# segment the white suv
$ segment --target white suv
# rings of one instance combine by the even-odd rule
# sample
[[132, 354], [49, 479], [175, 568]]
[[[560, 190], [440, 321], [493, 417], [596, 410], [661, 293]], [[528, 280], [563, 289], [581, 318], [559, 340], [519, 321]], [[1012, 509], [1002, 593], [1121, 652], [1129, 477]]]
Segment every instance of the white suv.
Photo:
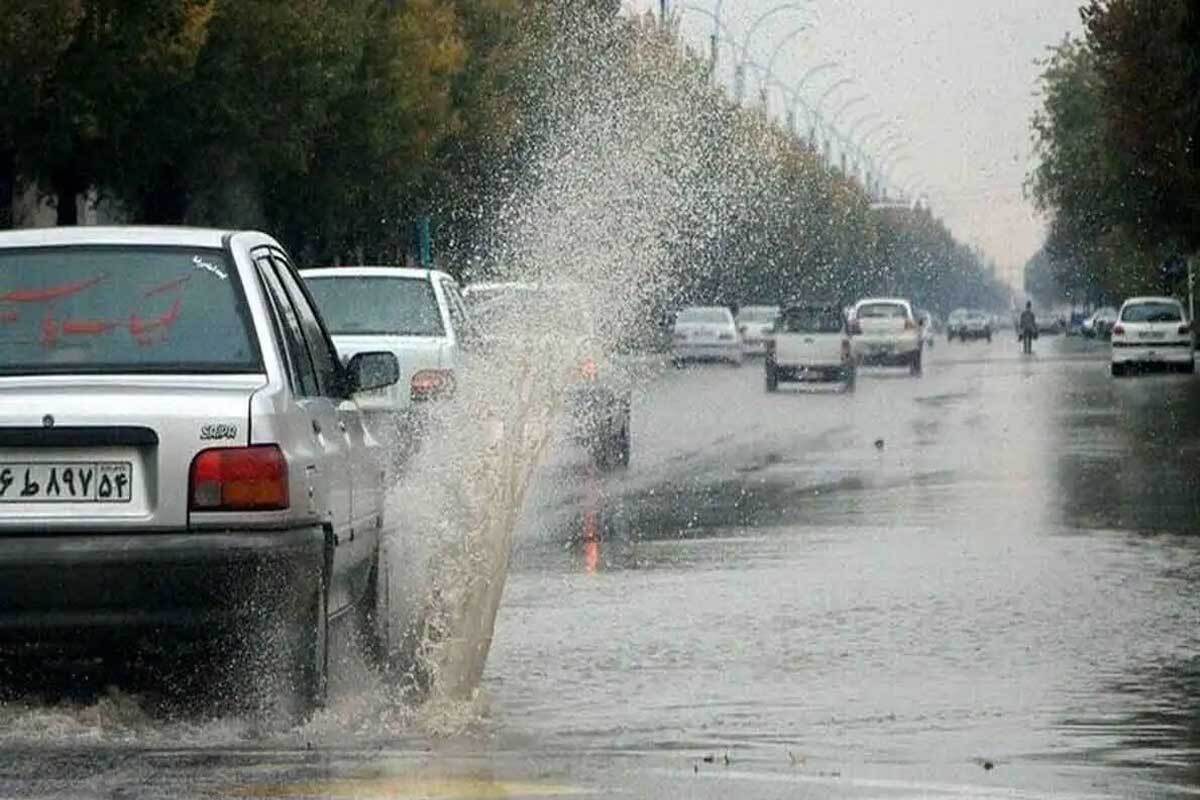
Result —
[[858, 362], [864, 365], [897, 366], [907, 366], [914, 375], [921, 373], [923, 345], [921, 326], [914, 314], [911, 304], [907, 300], [891, 298], [873, 298], [859, 301], [852, 310], [850, 327], [853, 353]]
[[1138, 297], [1129, 299], [1122, 305], [1112, 330], [1111, 369], [1113, 376], [1124, 376], [1130, 368], [1145, 365], [1163, 365], [1187, 373], [1195, 372], [1195, 353], [1193, 329], [1180, 302], [1169, 297]]
[[845, 319], [840, 308], [833, 305], [808, 304], [787, 307], [780, 316], [767, 341], [767, 354], [765, 368], [765, 383], [767, 392], [775, 392], [780, 382], [797, 382], [818, 380], [840, 382], [847, 391], [852, 390], [855, 383], [856, 369]]

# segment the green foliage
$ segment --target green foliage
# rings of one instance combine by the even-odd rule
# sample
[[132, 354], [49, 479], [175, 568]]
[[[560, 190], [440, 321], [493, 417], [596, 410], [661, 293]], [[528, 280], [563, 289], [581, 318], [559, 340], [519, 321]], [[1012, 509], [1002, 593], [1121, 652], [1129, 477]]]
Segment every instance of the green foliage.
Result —
[[1030, 189], [1039, 206], [1052, 216], [1044, 263], [1030, 265], [1036, 270], [1047, 270], [1061, 293], [1078, 300], [1117, 297], [1138, 291], [1170, 289], [1159, 284], [1158, 264], [1171, 253], [1193, 253], [1200, 249], [1200, 156], [1196, 147], [1200, 130], [1200, 97], [1194, 89], [1200, 82], [1200, 9], [1186, 0], [1090, 0], [1081, 10], [1086, 34], [1079, 40], [1068, 40], [1052, 50], [1042, 77], [1043, 106], [1032, 124], [1041, 161], [1030, 177]]
[[277, 234], [306, 262], [401, 261], [410, 250], [413, 220], [430, 215], [442, 264], [454, 271], [493, 260], [501, 203], [529, 179], [530, 158], [555, 135], [554, 119], [569, 119], [597, 84], [624, 86], [621, 102], [641, 107], [648, 120], [669, 104], [688, 118], [690, 150], [662, 143], [670, 174], [686, 173], [702, 217], [684, 220], [668, 242], [645, 241], [645, 247], [667, 246], [683, 280], [673, 291], [699, 299], [749, 302], [809, 293], [848, 300], [867, 291], [906, 294], [931, 308], [1002, 302], [1004, 293], [978, 259], [926, 212], [874, 211], [862, 187], [828, 167], [819, 156], [759, 112], [742, 110], [708, 80], [706, 58], [681, 48], [675, 32], [647, 17], [621, 17], [619, 0], [57, 0], [37, 4], [0, 0], [0, 86], [9, 102], [0, 120], [0, 169], [6, 152], [15, 153], [21, 171], [58, 196], [94, 190], [137, 222], [263, 227]]

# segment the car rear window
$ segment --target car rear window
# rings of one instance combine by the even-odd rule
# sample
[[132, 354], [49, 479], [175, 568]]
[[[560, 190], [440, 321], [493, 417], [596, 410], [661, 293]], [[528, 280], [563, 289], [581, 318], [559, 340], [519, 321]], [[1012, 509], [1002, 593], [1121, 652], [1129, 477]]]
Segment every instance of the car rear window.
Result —
[[1178, 304], [1162, 302], [1133, 303], [1125, 307], [1122, 313], [1122, 321], [1133, 323], [1179, 322], [1183, 321], [1182, 308]]
[[860, 319], [868, 318], [883, 319], [907, 318], [907, 311], [904, 306], [893, 303], [871, 303], [860, 306], [855, 315]]
[[306, 282], [330, 333], [336, 335], [442, 336], [444, 332], [443, 320], [431, 282], [422, 278], [341, 275], [306, 278]]
[[777, 308], [765, 307], [747, 307], [739, 312], [737, 318], [739, 322], [750, 322], [754, 323], [765, 322], [773, 322], [779, 315], [779, 311]]
[[0, 374], [83, 373], [193, 373], [262, 372], [261, 358], [237, 271], [222, 250], [138, 246], [77, 246], [0, 251]]
[[840, 310], [833, 308], [796, 308], [785, 311], [780, 322], [780, 326], [783, 331], [791, 333], [840, 333], [843, 328], [843, 319]]
[[716, 324], [728, 322], [729, 319], [727, 310], [716, 308], [694, 308], [681, 311], [678, 315], [676, 321], [680, 323], [699, 323]]

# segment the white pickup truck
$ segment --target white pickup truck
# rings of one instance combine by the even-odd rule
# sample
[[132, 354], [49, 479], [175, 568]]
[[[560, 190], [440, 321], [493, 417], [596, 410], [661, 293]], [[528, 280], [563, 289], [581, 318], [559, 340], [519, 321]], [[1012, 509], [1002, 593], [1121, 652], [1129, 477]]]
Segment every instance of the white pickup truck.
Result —
[[767, 392], [776, 392], [779, 382], [830, 381], [840, 382], [847, 391], [853, 390], [856, 377], [856, 360], [853, 354], [845, 317], [840, 307], [832, 304], [790, 305], [784, 309], [768, 339], [765, 371]]

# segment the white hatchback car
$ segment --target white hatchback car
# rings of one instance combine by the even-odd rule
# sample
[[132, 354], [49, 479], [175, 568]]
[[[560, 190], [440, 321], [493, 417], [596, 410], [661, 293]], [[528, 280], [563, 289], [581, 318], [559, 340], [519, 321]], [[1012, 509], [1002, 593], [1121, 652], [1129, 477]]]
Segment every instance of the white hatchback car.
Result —
[[1191, 374], [1195, 369], [1195, 350], [1193, 330], [1181, 302], [1169, 297], [1138, 297], [1127, 300], [1121, 307], [1112, 331], [1111, 373], [1115, 376], [1124, 376], [1132, 367], [1160, 365]]
[[855, 306], [852, 313], [850, 329], [854, 356], [861, 365], [907, 366], [914, 375], [922, 371], [923, 340], [920, 325], [908, 300], [894, 298], [861, 299]]
[[679, 365], [687, 361], [724, 361], [740, 366], [744, 356], [741, 340], [734, 317], [728, 308], [721, 306], [695, 306], [680, 311], [676, 317], [672, 333], [672, 362]]
[[362, 351], [383, 351], [395, 354], [401, 366], [401, 380], [397, 385], [359, 398], [366, 412], [397, 414], [405, 432], [411, 434], [418, 421], [414, 414], [424, 402], [448, 396], [454, 392], [456, 372], [462, 368], [465, 352], [474, 333], [457, 284], [449, 274], [438, 271], [384, 266], [307, 269], [301, 273], [325, 321], [340, 356], [345, 360]]

